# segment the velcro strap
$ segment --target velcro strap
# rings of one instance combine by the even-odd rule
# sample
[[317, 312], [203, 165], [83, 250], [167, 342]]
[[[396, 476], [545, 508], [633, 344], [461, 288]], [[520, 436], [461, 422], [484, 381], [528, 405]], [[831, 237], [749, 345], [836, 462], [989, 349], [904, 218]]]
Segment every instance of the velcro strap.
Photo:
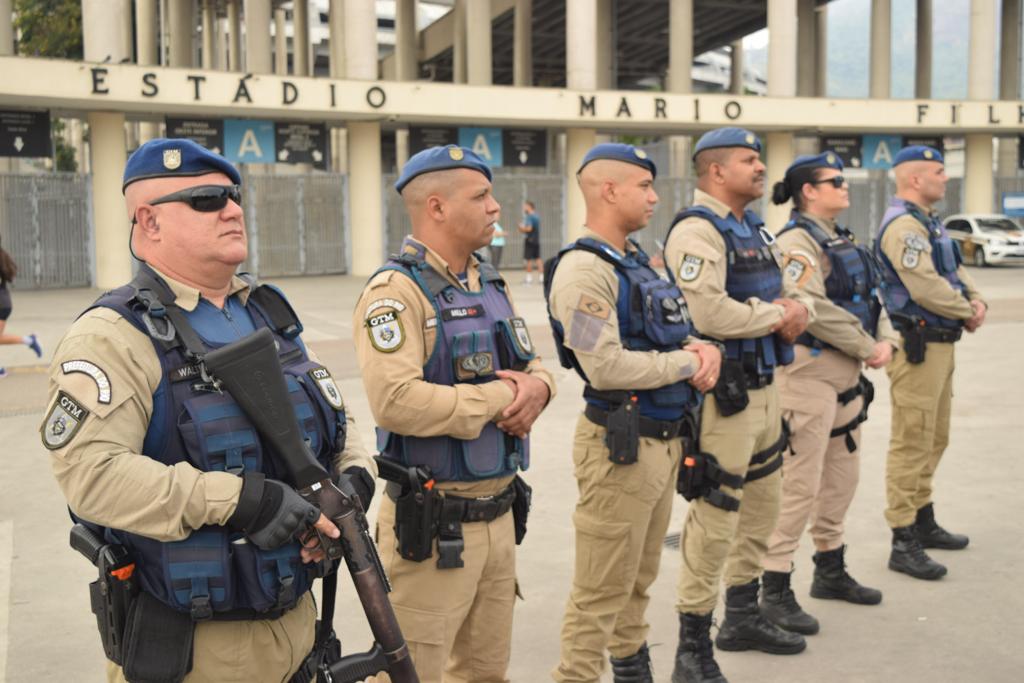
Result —
[[710, 457], [705, 459], [705, 476], [709, 479], [721, 485], [729, 486], [734, 489], [741, 489], [745, 480], [743, 476], [731, 473], [725, 470], [720, 466], [715, 458]]
[[848, 450], [851, 454], [857, 450], [857, 443], [852, 436], [852, 432], [863, 422], [862, 416], [860, 414], [848, 423], [840, 427], [831, 430], [830, 434], [830, 438], [845, 435], [845, 443]]
[[863, 394], [863, 386], [859, 383], [849, 389], [837, 395], [837, 399], [840, 404], [846, 405], [852, 401], [857, 397]]
[[783, 465], [783, 458], [781, 454], [773, 460], [763, 467], [755, 470], [749, 470], [745, 478], [745, 482], [751, 482], [768, 476], [773, 473]]
[[712, 489], [703, 496], [708, 503], [714, 506], [729, 512], [737, 512], [740, 506], [740, 501], [736, 498], [724, 493], [717, 489]]
[[767, 448], [754, 454], [750, 461], [750, 465], [758, 465], [767, 462], [771, 456], [784, 450], [788, 443], [788, 426], [783, 420], [783, 427], [776, 442]]

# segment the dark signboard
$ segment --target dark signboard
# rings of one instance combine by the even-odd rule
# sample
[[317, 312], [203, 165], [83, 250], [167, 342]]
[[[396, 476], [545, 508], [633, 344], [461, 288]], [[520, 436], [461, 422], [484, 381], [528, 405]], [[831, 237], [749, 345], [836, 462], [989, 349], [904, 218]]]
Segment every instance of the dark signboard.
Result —
[[508, 129], [503, 131], [503, 162], [505, 166], [547, 166], [547, 130]]
[[861, 136], [824, 136], [820, 138], [820, 148], [823, 152], [829, 150], [837, 154], [842, 160], [845, 166], [853, 168], [861, 168], [863, 164]]
[[409, 154], [411, 155], [428, 148], [453, 144], [458, 144], [458, 128], [452, 127], [420, 127], [410, 126], [409, 131]]
[[219, 154], [224, 154], [224, 121], [219, 119], [184, 119], [167, 117], [166, 122], [167, 138], [187, 138]]
[[941, 152], [944, 152], [944, 138], [940, 136], [904, 136], [903, 141], [904, 146], [922, 145], [931, 147]]
[[275, 157], [278, 162], [291, 164], [308, 163], [319, 169], [326, 169], [328, 156], [328, 138], [327, 129], [324, 124], [317, 124], [286, 122], [276, 122], [275, 127]]
[[52, 149], [49, 112], [15, 111], [0, 111], [0, 157], [52, 157]]

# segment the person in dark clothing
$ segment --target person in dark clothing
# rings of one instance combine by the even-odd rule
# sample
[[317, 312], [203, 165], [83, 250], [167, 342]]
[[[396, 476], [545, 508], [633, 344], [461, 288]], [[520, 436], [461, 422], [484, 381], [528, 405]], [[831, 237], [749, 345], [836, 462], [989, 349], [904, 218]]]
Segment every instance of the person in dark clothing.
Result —
[[[7, 283], [13, 281], [17, 274], [17, 266], [10, 254], [0, 247], [0, 345], [25, 344], [39, 357], [43, 354], [35, 333], [24, 337], [5, 333], [6, 322], [12, 311], [12, 302]], [[0, 377], [6, 376], [6, 369], [0, 366]]]

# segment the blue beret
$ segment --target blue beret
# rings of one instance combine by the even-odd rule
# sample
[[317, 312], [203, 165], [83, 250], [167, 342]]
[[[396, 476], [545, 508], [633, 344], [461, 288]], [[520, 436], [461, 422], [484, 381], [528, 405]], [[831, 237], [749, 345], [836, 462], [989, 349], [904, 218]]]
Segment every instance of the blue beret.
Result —
[[755, 134], [748, 130], [736, 127], [724, 127], [709, 131], [698, 140], [693, 153], [694, 159], [700, 152], [710, 149], [732, 147], [741, 147], [751, 149], [760, 153], [762, 149], [761, 141]]
[[913, 145], [902, 148], [896, 155], [893, 162], [894, 167], [902, 163], [910, 161], [932, 161], [944, 163], [944, 159], [942, 154], [938, 149], [923, 145]]
[[786, 176], [799, 167], [818, 168], [832, 168], [841, 171], [844, 169], [844, 165], [840, 157], [832, 151], [827, 151], [816, 155], [804, 155], [797, 157], [795, 161], [786, 169]]
[[423, 150], [410, 157], [403, 167], [402, 172], [394, 186], [396, 190], [400, 193], [409, 182], [420, 175], [438, 171], [460, 168], [465, 168], [477, 171], [484, 175], [488, 181], [492, 180], [492, 173], [490, 168], [484, 160], [468, 148], [452, 145], [440, 147], [434, 147]]
[[591, 148], [585, 156], [577, 173], [581, 172], [590, 163], [597, 160], [613, 160], [632, 164], [650, 170], [652, 177], [656, 177], [656, 166], [644, 150], [629, 144], [619, 143], [602, 143]]
[[241, 184], [241, 177], [237, 169], [226, 159], [189, 139], [156, 138], [143, 144], [129, 157], [124, 170], [122, 192], [133, 182], [149, 178], [168, 177], [197, 176], [212, 173], [224, 173], [235, 184]]

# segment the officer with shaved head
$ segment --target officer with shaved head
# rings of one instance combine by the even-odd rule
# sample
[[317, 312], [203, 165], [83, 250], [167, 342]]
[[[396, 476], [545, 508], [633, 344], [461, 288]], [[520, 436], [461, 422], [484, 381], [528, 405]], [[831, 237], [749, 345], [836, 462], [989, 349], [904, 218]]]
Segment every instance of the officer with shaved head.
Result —
[[717, 347], [696, 341], [682, 292], [651, 268], [648, 257], [630, 236], [647, 226], [658, 198], [653, 188], [656, 167], [643, 150], [627, 144], [606, 143], [589, 150], [577, 175], [586, 204], [586, 225], [582, 237], [562, 250], [548, 267], [548, 300], [551, 322], [562, 366], [574, 369], [584, 381], [585, 409], [577, 421], [572, 457], [580, 494], [574, 515], [576, 560], [573, 582], [562, 626], [560, 663], [553, 673], [555, 681], [598, 681], [604, 668], [604, 652], [609, 650], [616, 683], [652, 682], [645, 615], [649, 587], [658, 574], [662, 543], [669, 521], [678, 470], [687, 438], [691, 439], [702, 392], [711, 389], [717, 378], [721, 356]]
[[500, 207], [492, 194], [491, 169], [469, 149], [452, 145], [424, 150], [410, 158], [396, 184], [413, 225], [400, 250], [368, 282], [354, 310], [354, 338], [365, 387], [378, 428], [378, 446], [382, 454], [381, 476], [390, 479], [377, 522], [382, 561], [393, 585], [391, 599], [421, 682], [474, 681], [493, 683], [505, 681], [510, 656], [513, 607], [517, 591], [514, 546], [522, 540], [530, 490], [516, 473], [529, 467], [529, 432], [554, 392], [554, 381], [538, 362], [526, 323], [516, 312], [501, 274], [473, 254], [491, 242]]
[[885, 515], [893, 534], [889, 568], [919, 579], [936, 580], [948, 573], [946, 567], [930, 558], [924, 549], [960, 550], [968, 546], [968, 536], [948, 532], [936, 523], [931, 485], [939, 462], [948, 443], [954, 362], [954, 345], [964, 330], [974, 333], [984, 322], [988, 306], [962, 265], [960, 252], [940, 221], [933, 206], [944, 197], [947, 180], [942, 153], [928, 146], [908, 146], [899, 151], [894, 160], [897, 190], [882, 220], [874, 248], [883, 272], [882, 300], [894, 326], [899, 330], [901, 350], [886, 369], [890, 379], [892, 410], [891, 436], [886, 473], [887, 507]]

